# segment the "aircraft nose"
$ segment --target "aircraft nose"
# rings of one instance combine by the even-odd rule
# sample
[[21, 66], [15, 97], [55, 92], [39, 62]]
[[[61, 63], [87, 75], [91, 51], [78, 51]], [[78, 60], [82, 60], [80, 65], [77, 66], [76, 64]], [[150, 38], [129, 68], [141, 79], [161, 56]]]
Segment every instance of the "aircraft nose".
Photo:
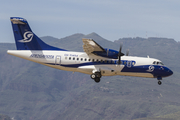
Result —
[[171, 76], [173, 73], [173, 71], [166, 67], [165, 66], [164, 71], [166, 75], [164, 76]]
[[169, 69], [167, 70], [168, 76], [171, 76], [173, 73], [173, 71]]
[[168, 68], [164, 66], [159, 66], [159, 68], [158, 66], [156, 70], [155, 68], [154, 76], [158, 76], [165, 77], [171, 76], [173, 73], [173, 71]]

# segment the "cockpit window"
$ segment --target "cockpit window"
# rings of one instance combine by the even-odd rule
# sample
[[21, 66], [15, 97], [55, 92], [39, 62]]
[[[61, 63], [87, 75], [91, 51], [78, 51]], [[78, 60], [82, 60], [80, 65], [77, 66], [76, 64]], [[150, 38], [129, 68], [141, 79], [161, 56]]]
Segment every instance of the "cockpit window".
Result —
[[160, 65], [165, 65], [161, 62], [159, 62]]
[[153, 64], [158, 65], [164, 65], [162, 62], [154, 61]]

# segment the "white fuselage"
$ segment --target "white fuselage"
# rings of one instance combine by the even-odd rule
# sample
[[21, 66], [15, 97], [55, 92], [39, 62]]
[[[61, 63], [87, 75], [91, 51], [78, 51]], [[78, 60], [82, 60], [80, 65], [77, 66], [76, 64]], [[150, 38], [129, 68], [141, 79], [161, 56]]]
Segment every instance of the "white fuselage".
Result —
[[144, 67], [145, 70], [141, 72], [141, 70], [136, 72], [134, 69], [140, 65], [143, 70], [143, 66], [152, 66], [154, 61], [159, 61], [159, 60], [151, 58], [138, 57], [126, 56], [122, 56], [121, 59], [122, 64], [118, 65], [117, 63], [117, 59], [110, 59], [103, 57], [92, 55], [87, 55], [86, 53], [82, 52], [62, 51], [58, 51], [44, 50], [40, 51], [32, 50], [7, 50], [8, 54], [25, 59], [48, 66], [54, 68], [63, 70], [68, 71], [79, 72], [87, 74], [91, 74], [97, 71], [100, 71], [103, 77], [104, 76], [123, 75], [128, 76], [147, 77], [151, 78], [155, 77], [150, 73], [153, 71], [150, 67], [146, 68]]

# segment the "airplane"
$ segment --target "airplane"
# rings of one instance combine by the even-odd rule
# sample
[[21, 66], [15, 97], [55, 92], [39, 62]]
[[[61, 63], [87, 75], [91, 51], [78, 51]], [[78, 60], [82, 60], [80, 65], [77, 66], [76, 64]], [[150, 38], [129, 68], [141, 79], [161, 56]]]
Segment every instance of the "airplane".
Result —
[[14, 35], [17, 50], [8, 50], [7, 53], [14, 56], [28, 60], [34, 62], [47, 66], [58, 69], [68, 71], [78, 72], [86, 74], [89, 74], [92, 79], [97, 83], [99, 83], [102, 76], [113, 76], [117, 75], [126, 76], [142, 77], [149, 78], [157, 78], [159, 86], [162, 84], [161, 79], [170, 76], [174, 73], [170, 69], [163, 64], [160, 60], [152, 58], [147, 57], [143, 57], [129, 56], [129, 51], [125, 54], [121, 52], [122, 48], [122, 44], [121, 43], [119, 51], [102, 47], [92, 39], [83, 38], [83, 48], [84, 52], [78, 52], [70, 51], [49, 45], [44, 42], [37, 36], [33, 33], [26, 19], [19, 17], [12, 17], [10, 18]]

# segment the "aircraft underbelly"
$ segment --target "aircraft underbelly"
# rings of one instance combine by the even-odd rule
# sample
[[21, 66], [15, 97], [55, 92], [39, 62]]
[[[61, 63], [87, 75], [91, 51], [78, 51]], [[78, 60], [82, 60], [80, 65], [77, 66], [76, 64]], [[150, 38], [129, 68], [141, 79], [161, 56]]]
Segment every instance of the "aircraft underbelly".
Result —
[[150, 73], [143, 73], [129, 72], [121, 72], [117, 75], [128, 76], [141, 77], [154, 78], [154, 76]]
[[101, 68], [100, 69], [102, 76], [112, 76], [116, 75], [127, 76], [144, 77], [150, 78], [154, 78], [154, 77], [151, 73], [147, 73], [133, 72], [121, 72], [121, 71], [123, 67], [113, 67], [111, 68], [107, 66], [99, 67], [101, 66], [93, 66], [95, 65], [89, 66], [85, 66], [77, 68], [69, 67], [65, 67], [58, 65], [47, 65], [47, 66], [62, 70], [70, 71], [75, 72], [81, 72], [79, 73], [89, 74], [89, 75], [93, 73], [91, 72], [95, 69]]

